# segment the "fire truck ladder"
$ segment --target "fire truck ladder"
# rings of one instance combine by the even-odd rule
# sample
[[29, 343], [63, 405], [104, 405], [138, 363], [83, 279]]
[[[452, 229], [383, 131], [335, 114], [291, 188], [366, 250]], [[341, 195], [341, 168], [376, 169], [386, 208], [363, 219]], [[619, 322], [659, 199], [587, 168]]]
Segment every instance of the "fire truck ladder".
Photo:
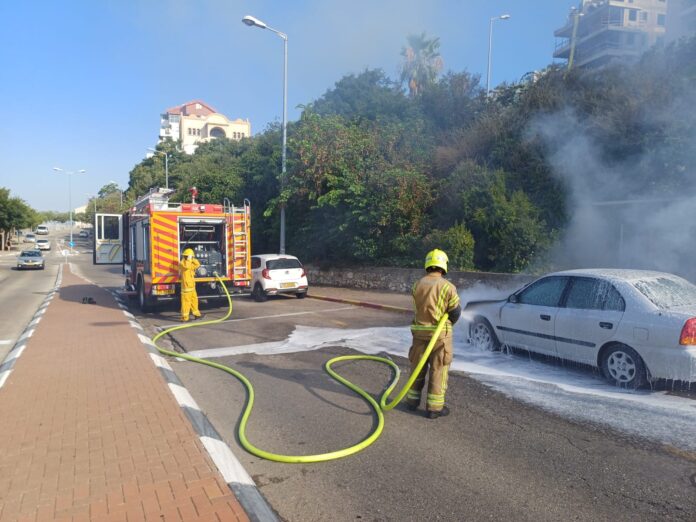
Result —
[[[244, 279], [249, 278], [249, 272], [250, 268], [249, 264], [248, 247], [248, 221], [250, 209], [250, 201], [244, 198], [244, 206], [241, 208], [233, 206], [228, 198], [224, 198], [223, 203], [228, 229], [232, 231], [233, 259], [233, 280]], [[237, 264], [240, 259], [242, 262], [242, 267]], [[237, 231], [238, 227], [242, 230]]]

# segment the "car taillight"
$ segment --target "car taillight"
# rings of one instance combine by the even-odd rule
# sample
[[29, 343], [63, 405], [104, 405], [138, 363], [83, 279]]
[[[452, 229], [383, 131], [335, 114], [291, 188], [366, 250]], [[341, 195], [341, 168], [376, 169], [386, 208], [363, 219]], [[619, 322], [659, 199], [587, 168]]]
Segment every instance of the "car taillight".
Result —
[[684, 325], [681, 333], [680, 340], [680, 345], [696, 345], [696, 317], [688, 319]]
[[267, 268], [262, 270], [261, 274], [263, 278], [271, 280], [270, 274], [268, 269]]

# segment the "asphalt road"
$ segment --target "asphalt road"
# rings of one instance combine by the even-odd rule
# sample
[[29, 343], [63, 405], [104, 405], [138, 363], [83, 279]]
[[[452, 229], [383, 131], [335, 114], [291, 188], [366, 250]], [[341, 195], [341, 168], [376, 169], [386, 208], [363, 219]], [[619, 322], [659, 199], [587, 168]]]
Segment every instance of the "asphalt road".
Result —
[[[6, 252], [0, 252], [0, 361], [3, 360], [34, 315], [44, 298], [55, 284], [58, 268], [63, 259], [54, 247], [51, 251], [43, 251], [46, 261], [44, 270], [16, 270], [18, 251]], [[30, 243], [19, 243], [18, 248], [23, 249], [33, 249], [34, 245]], [[53, 241], [56, 236], [47, 236]]]
[[[326, 463], [306, 465], [280, 464], [259, 459], [243, 450], [236, 439], [236, 429], [244, 398], [244, 388], [231, 377], [208, 367], [174, 360], [169, 362], [281, 517], [286, 521], [367, 520], [696, 520], [696, 455], [617, 433], [601, 427], [573, 422], [510, 399], [463, 374], [452, 372], [447, 400], [453, 414], [435, 421], [425, 419], [422, 412], [411, 413], [400, 407], [386, 414], [386, 430], [376, 443], [357, 455]], [[242, 371], [255, 385], [256, 401], [246, 434], [254, 445], [270, 451], [291, 454], [317, 454], [356, 443], [368, 434], [376, 421], [363, 401], [330, 379], [322, 370], [325, 360], [349, 350], [329, 344], [315, 351], [269, 355], [245, 354], [214, 359]], [[405, 315], [309, 299], [274, 298], [263, 304], [237, 297], [232, 318], [223, 324], [177, 332], [172, 340], [176, 349], [187, 351], [284, 341], [298, 327], [364, 328], [371, 326], [405, 326], [409, 320]], [[389, 380], [389, 372], [379, 364], [342, 363], [340, 373], [377, 395]], [[106, 286], [117, 286], [122, 279], [119, 267], [91, 267], [87, 255], [70, 259], [91, 279]], [[148, 331], [178, 322], [175, 309], [144, 317], [133, 310]], [[209, 318], [224, 315], [223, 307], [203, 307]], [[406, 361], [397, 360], [404, 370]]]

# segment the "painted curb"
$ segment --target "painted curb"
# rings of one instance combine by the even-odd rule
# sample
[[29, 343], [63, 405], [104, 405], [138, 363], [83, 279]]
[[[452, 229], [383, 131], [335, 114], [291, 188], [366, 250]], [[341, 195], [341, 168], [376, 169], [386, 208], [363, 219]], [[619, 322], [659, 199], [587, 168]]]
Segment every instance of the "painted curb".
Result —
[[413, 314], [413, 309], [389, 305], [379, 304], [369, 302], [339, 298], [334, 298], [326, 296], [308, 294], [307, 297], [315, 299], [333, 302], [350, 304], [358, 306], [389, 311], [404, 313]]
[[62, 282], [62, 276], [63, 264], [60, 263], [54, 286], [48, 293], [28, 324], [18, 338], [12, 348], [7, 354], [0, 364], [0, 390], [3, 386], [12, 372], [17, 359], [22, 355], [27, 344], [28, 339], [32, 336], [37, 326], [41, 320], [46, 310], [54, 296], [58, 292]]

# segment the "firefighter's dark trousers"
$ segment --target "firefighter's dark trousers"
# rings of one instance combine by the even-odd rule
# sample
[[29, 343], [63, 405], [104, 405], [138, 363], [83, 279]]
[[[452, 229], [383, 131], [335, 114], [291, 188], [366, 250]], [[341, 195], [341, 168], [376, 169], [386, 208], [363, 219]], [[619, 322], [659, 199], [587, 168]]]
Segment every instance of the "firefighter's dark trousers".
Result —
[[[425, 385], [426, 373], [428, 376], [428, 389], [426, 405], [428, 411], [441, 411], [445, 404], [445, 396], [447, 387], [449, 367], [452, 361], [452, 333], [448, 332], [440, 335], [426, 363], [406, 395], [406, 404], [417, 407], [420, 403], [421, 393]], [[413, 372], [430, 342], [431, 336], [428, 332], [414, 332], [412, 345], [409, 351], [409, 359], [411, 366], [411, 371]]]

